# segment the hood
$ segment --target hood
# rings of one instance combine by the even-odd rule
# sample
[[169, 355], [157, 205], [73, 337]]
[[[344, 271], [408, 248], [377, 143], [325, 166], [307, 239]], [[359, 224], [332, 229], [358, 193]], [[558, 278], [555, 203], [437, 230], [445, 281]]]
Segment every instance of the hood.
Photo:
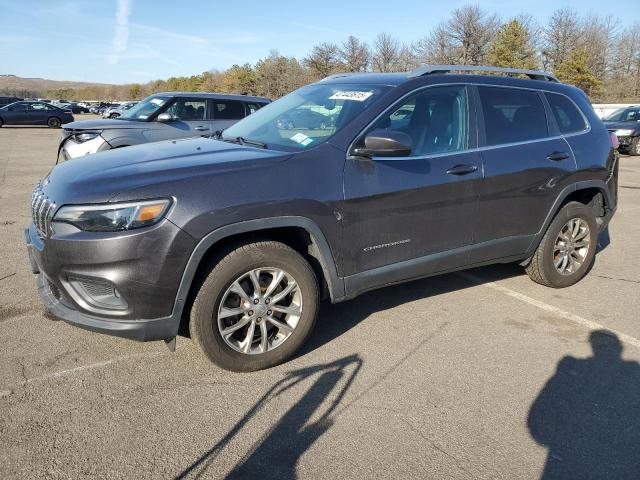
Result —
[[[274, 162], [289, 157], [292, 153], [243, 146], [205, 138], [192, 138], [151, 143], [107, 151], [65, 162], [55, 167], [44, 181], [44, 193], [59, 205], [73, 203], [98, 203], [110, 201], [119, 194], [127, 191], [150, 186], [182, 181], [214, 174], [219, 174], [250, 168], [258, 163], [264, 166], [264, 162]], [[161, 194], [169, 196], [174, 193], [168, 188]]]
[[128, 120], [112, 119], [96, 119], [94, 120], [85, 120], [72, 122], [64, 125], [64, 130], [102, 130], [119, 128], [117, 129], [148, 129], [154, 122], [144, 122]]
[[603, 121], [603, 122], [607, 129], [612, 130], [625, 129], [640, 130], [640, 122], [635, 121], [621, 122]]

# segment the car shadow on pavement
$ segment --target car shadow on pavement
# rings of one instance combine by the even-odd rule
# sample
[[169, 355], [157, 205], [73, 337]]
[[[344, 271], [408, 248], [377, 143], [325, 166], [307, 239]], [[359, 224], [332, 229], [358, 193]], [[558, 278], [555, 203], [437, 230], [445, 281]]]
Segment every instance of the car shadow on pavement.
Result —
[[587, 358], [564, 357], [559, 361], [556, 372], [548, 381], [530, 408], [527, 422], [530, 434], [536, 442], [548, 449], [548, 456], [541, 476], [541, 480], [570, 479], [640, 479], [640, 363], [633, 361], [626, 361], [620, 357], [624, 347], [614, 333], [604, 330], [592, 331], [589, 339], [594, 355]]
[[302, 455], [331, 427], [337, 409], [359, 372], [363, 363], [360, 357], [354, 354], [335, 361], [304, 368], [289, 372], [269, 389], [247, 412], [222, 439], [174, 478], [199, 478], [207, 473], [208, 469], [226, 446], [271, 402], [303, 382], [315, 378], [312, 384], [302, 396], [262, 437], [258, 439], [241, 461], [237, 463], [226, 478], [231, 479], [267, 479], [290, 480], [297, 478], [296, 471], [297, 464]]

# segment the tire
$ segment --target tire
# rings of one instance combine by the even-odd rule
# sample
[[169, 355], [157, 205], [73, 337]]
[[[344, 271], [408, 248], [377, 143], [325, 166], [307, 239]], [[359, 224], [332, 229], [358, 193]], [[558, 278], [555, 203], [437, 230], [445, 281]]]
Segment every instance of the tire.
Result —
[[[191, 337], [211, 361], [222, 368], [238, 372], [256, 371], [277, 365], [289, 358], [301, 347], [310, 334], [315, 323], [319, 304], [319, 291], [318, 282], [310, 265], [299, 253], [282, 243], [271, 241], [261, 241], [240, 246], [232, 250], [211, 268], [199, 287], [194, 299], [190, 315], [189, 329]], [[269, 303], [268, 291], [261, 290], [259, 303], [252, 307], [252, 302], [256, 302], [254, 283], [249, 272], [259, 271], [260, 282], [268, 290], [274, 278], [269, 270], [286, 272], [286, 276], [272, 293], [274, 311], [266, 309]], [[295, 310], [300, 304], [299, 315], [291, 317], [274, 310], [283, 306]], [[287, 329], [280, 329], [273, 324], [274, 315], [287, 324]], [[222, 330], [231, 329], [243, 322], [244, 326], [223, 337]], [[244, 303], [240, 294], [236, 294], [238, 285], [246, 295]], [[245, 313], [228, 316], [233, 309]], [[285, 293], [292, 284], [296, 285], [290, 294]], [[254, 332], [249, 342], [249, 331], [253, 324]], [[267, 350], [263, 350], [263, 338], [267, 339]], [[292, 317], [296, 323], [292, 328], [288, 323]], [[219, 318], [224, 309], [227, 318]], [[266, 329], [270, 329], [268, 335], [262, 336]], [[286, 295], [282, 300], [278, 299], [279, 294]], [[253, 353], [242, 353], [249, 348]]]
[[109, 118], [112, 119], [119, 117], [119, 115], [114, 113], [112, 114], [111, 115], [110, 113]]
[[[531, 279], [537, 283], [554, 288], [563, 288], [573, 285], [583, 278], [590, 269], [594, 260], [598, 236], [598, 225], [592, 209], [588, 206], [578, 202], [570, 202], [563, 207], [552, 221], [526, 269], [527, 273]], [[566, 231], [570, 222], [578, 222], [589, 227], [587, 235], [585, 230], [579, 229], [578, 238], [582, 235], [585, 236], [576, 241], [569, 238], [569, 242], [563, 241], [559, 236], [562, 231], [566, 238], [572, 235]], [[565, 264], [562, 256], [569, 258], [566, 264], [569, 270], [563, 272], [559, 271]], [[584, 244], [588, 238], [588, 246], [581, 249], [573, 248], [574, 243], [577, 246]], [[583, 258], [579, 266], [571, 265], [578, 258]], [[569, 252], [566, 256], [562, 251], [569, 245]], [[557, 269], [556, 262], [561, 262]]]
[[4, 125], [4, 121], [0, 118], [0, 128]]
[[60, 128], [61, 124], [61, 120], [59, 118], [55, 117], [50, 117], [47, 122], [47, 125], [51, 128]]
[[634, 137], [628, 148], [627, 153], [628, 154], [634, 156], [639, 156], [640, 154], [640, 137]]

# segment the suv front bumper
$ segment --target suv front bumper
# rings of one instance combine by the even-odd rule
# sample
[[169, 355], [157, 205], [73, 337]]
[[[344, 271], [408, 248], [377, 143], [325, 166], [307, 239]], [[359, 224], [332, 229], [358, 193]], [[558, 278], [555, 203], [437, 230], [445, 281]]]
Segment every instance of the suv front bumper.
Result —
[[[115, 235], [110, 239], [93, 237], [89, 234], [61, 235], [57, 237], [44, 239], [40, 238], [33, 224], [24, 232], [32, 272], [37, 275], [38, 291], [46, 309], [54, 316], [66, 322], [85, 329], [141, 341], [161, 340], [172, 338], [177, 334], [180, 323], [180, 315], [172, 312], [184, 265], [194, 245], [192, 238], [170, 222], [165, 221], [146, 232], [118, 232], [122, 237]], [[108, 304], [95, 301], [91, 294], [102, 293], [98, 288], [102, 285], [110, 285], [124, 300], [124, 305], [110, 309]], [[76, 286], [87, 281], [89, 286], [84, 290]]]

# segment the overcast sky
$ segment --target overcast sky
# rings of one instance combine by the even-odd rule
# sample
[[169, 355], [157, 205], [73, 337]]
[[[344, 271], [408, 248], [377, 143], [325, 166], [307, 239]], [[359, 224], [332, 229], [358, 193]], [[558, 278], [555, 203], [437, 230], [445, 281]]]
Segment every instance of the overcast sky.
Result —
[[[382, 30], [404, 41], [410, 42], [423, 37], [455, 8], [470, 3], [463, 1], [409, 1], [369, 0], [360, 2], [325, 0], [321, 2], [262, 0], [221, 1], [187, 0], [179, 1], [127, 0], [67, 1], [43, 0], [0, 0], [0, 73], [60, 80], [72, 80], [114, 83], [144, 82], [155, 79], [197, 74], [213, 68], [223, 69], [237, 63], [252, 63], [268, 54], [271, 49], [302, 58], [314, 45], [323, 41], [342, 42], [350, 33], [369, 42]], [[602, 17], [609, 14], [620, 16], [622, 26], [640, 19], [638, 0], [584, 0], [580, 1], [542, 0], [523, 2], [497, 0], [480, 2], [482, 8], [497, 13], [504, 19], [526, 12], [543, 21], [559, 6], [573, 6], [583, 13], [590, 12]]]

